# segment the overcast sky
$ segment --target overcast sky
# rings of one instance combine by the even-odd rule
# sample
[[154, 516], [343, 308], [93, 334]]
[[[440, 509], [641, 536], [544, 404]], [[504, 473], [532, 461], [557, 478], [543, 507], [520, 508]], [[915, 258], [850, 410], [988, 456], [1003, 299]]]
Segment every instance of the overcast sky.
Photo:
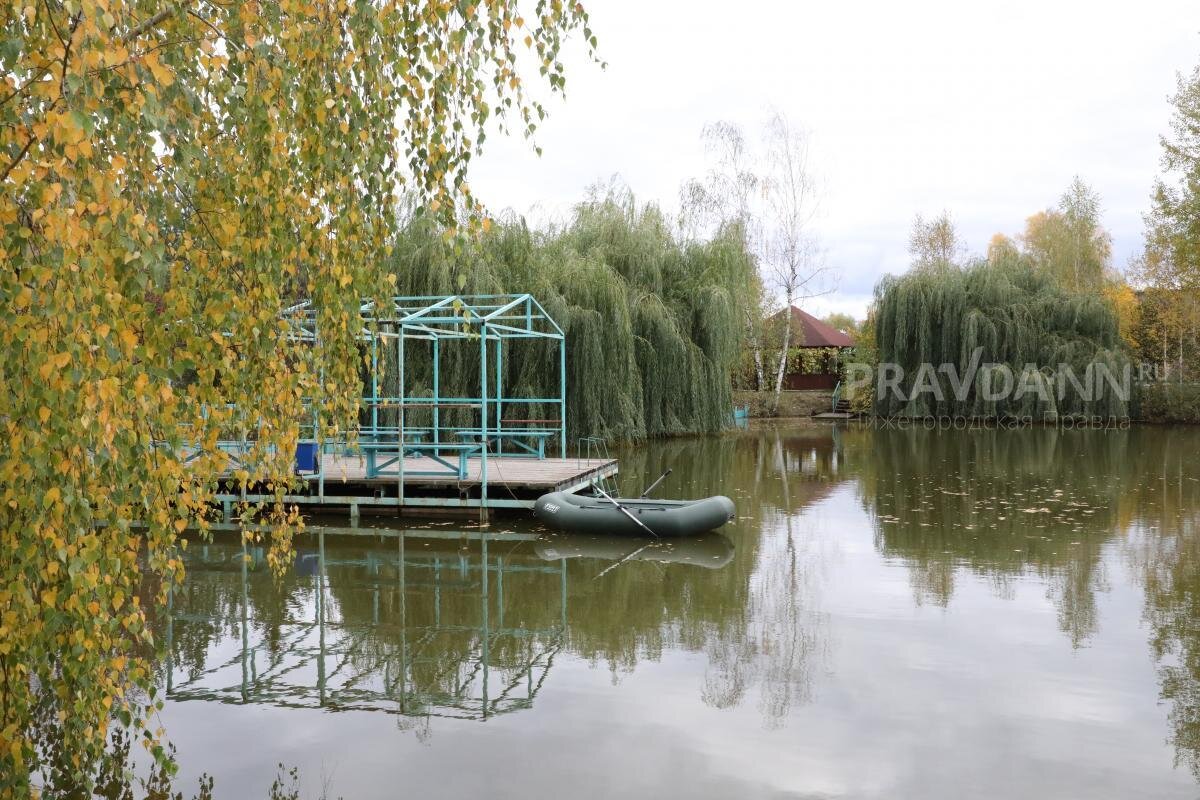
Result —
[[1200, 64], [1200, 2], [1177, 0], [1114, 3], [1041, 1], [862, 3], [593, 0], [588, 5], [607, 69], [570, 57], [567, 99], [548, 102], [551, 115], [539, 133], [540, 159], [522, 139], [489, 138], [490, 148], [474, 167], [472, 186], [494, 212], [508, 207], [537, 219], [563, 215], [591, 184], [617, 176], [639, 197], [676, 209], [681, 183], [707, 169], [699, 132], [706, 122], [728, 119], [756, 132], [773, 107], [812, 132], [811, 162], [826, 186], [817, 232], [838, 285], [832, 293], [807, 303], [817, 314], [839, 309], [862, 317], [878, 277], [907, 269], [907, 235], [914, 215], [950, 211], [971, 252], [982, 254], [993, 232], [1019, 233], [1028, 214], [1052, 205], [1077, 173], [1102, 195], [1106, 226], [1114, 237], [1114, 263], [1122, 268], [1141, 245], [1141, 218], [1159, 162], [1158, 136], [1167, 130], [1176, 73]]

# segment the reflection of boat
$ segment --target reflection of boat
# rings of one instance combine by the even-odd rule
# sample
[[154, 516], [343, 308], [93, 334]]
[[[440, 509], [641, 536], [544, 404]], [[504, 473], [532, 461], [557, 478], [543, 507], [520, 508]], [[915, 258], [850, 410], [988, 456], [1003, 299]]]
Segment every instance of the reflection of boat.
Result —
[[619, 499], [615, 501], [607, 498], [591, 497], [554, 491], [537, 499], [534, 508], [535, 515], [552, 527], [567, 531], [605, 535], [645, 535], [648, 531], [658, 536], [691, 536], [714, 530], [735, 518], [735, 509], [731, 500], [723, 495], [696, 500]]
[[617, 561], [636, 560], [683, 564], [714, 569], [722, 568], [730, 562], [734, 554], [734, 545], [728, 538], [717, 532], [710, 532], [699, 536], [660, 542], [646, 537], [634, 540], [629, 538], [571, 533], [557, 533], [544, 536], [535, 543], [534, 550], [541, 559], [550, 560], [582, 557]]

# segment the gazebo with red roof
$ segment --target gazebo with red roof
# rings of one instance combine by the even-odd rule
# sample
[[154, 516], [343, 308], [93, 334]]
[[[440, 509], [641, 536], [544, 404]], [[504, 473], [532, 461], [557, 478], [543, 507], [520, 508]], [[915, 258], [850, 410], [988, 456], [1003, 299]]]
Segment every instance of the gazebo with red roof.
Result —
[[[854, 346], [854, 340], [848, 335], [794, 306], [790, 306], [792, 324], [791, 347], [806, 349], [836, 349], [840, 351]], [[803, 367], [785, 374], [783, 388], [790, 390], [833, 390], [840, 380], [839, 355], [829, 354], [814, 371], [803, 371]], [[781, 311], [771, 319], [779, 320], [785, 312]]]

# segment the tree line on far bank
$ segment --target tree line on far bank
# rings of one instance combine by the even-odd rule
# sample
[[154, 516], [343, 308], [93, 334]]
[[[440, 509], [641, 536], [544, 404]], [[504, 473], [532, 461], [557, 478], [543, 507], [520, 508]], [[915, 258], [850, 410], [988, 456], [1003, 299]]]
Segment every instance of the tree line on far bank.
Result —
[[[808, 135], [777, 114], [764, 125], [760, 144], [731, 122], [711, 124], [702, 133], [711, 169], [683, 186], [678, 217], [653, 204], [639, 204], [628, 189], [615, 184], [595, 190], [562, 221], [533, 227], [512, 213], [496, 219], [467, 257], [444, 244], [434, 223], [415, 218], [400, 228], [392, 242], [397, 291], [414, 294], [532, 291], [566, 330], [568, 353], [568, 426], [572, 435], [627, 439], [720, 430], [728, 421], [733, 389], [759, 390], [769, 411], [778, 407], [785, 373], [803, 361], [790, 315], [778, 312], [830, 289], [831, 277], [813, 231], [822, 187], [808, 162]], [[1080, 177], [1076, 177], [1053, 204], [1030, 215], [1018, 235], [995, 234], [982, 255], [970, 255], [949, 213], [914, 220], [909, 243], [913, 266], [906, 275], [881, 281], [866, 321], [831, 313], [825, 321], [855, 338], [858, 361], [955, 363], [965, 370], [976, 346], [985, 348], [981, 359], [1009, 365], [1018, 375], [1026, 359], [1042, 365], [1068, 364], [1082, 377], [1089, 363], [1103, 362], [1115, 371], [1151, 363], [1160, 383], [1143, 385], [1130, 403], [1069, 393], [1054, 402], [1056, 412], [1200, 420], [1200, 394], [1192, 386], [1200, 359], [1200, 245], [1200, 199], [1200, 140], [1182, 120], [1200, 117], [1200, 70], [1180, 85], [1172, 136], [1163, 140], [1166, 177], [1155, 184], [1144, 252], [1122, 272], [1113, 264], [1111, 237], [1103, 226], [1101, 196]], [[558, 374], [547, 354], [530, 352], [504, 364], [506, 385], [537, 395]], [[890, 404], [880, 413], [968, 413], [990, 415], [1048, 410], [1030, 402], [984, 406], [973, 393], [962, 407]], [[469, 358], [457, 368], [449, 361], [467, 382], [476, 368]], [[552, 416], [551, 409], [530, 409], [531, 416]], [[864, 411], [872, 402], [860, 397], [856, 405]], [[418, 385], [420, 364], [409, 367]]]
[[[915, 219], [910, 236], [911, 271], [902, 276], [881, 281], [867, 319], [859, 326], [857, 356], [873, 363], [953, 363], [962, 369], [977, 345], [984, 347], [983, 359], [1019, 368], [1018, 360], [1030, 358], [1041, 366], [1067, 363], [1082, 375], [1087, 363], [1101, 361], [1115, 368], [1133, 364], [1135, 376], [1155, 378], [1138, 382], [1128, 408], [1108, 397], [1084, 401], [1072, 390], [1057, 399], [1058, 412], [1116, 414], [1163, 421], [1200, 421], [1200, 219], [1200, 67], [1179, 81], [1170, 133], [1161, 139], [1163, 176], [1156, 180], [1145, 220], [1145, 249], [1121, 272], [1112, 263], [1111, 239], [1101, 220], [1101, 197], [1077, 176], [1054, 206], [1031, 214], [1019, 236], [994, 235], [984, 256], [970, 256], [949, 214]], [[940, 408], [860, 395], [856, 406], [882, 413], [955, 413], [992, 415], [1030, 411], [1030, 401], [985, 408], [974, 391], [964, 403], [943, 403]]]

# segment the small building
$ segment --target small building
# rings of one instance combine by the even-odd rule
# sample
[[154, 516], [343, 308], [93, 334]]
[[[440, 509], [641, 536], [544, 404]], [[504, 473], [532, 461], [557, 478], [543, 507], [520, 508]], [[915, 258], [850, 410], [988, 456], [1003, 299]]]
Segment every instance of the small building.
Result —
[[[783, 388], [787, 390], [834, 390], [840, 380], [840, 362], [848, 348], [852, 348], [855, 343], [850, 336], [796, 307], [790, 306], [792, 328], [789, 351], [810, 351], [811, 355], [797, 357], [790, 354], [788, 369], [784, 377]], [[782, 325], [784, 311], [780, 311], [771, 320]]]

